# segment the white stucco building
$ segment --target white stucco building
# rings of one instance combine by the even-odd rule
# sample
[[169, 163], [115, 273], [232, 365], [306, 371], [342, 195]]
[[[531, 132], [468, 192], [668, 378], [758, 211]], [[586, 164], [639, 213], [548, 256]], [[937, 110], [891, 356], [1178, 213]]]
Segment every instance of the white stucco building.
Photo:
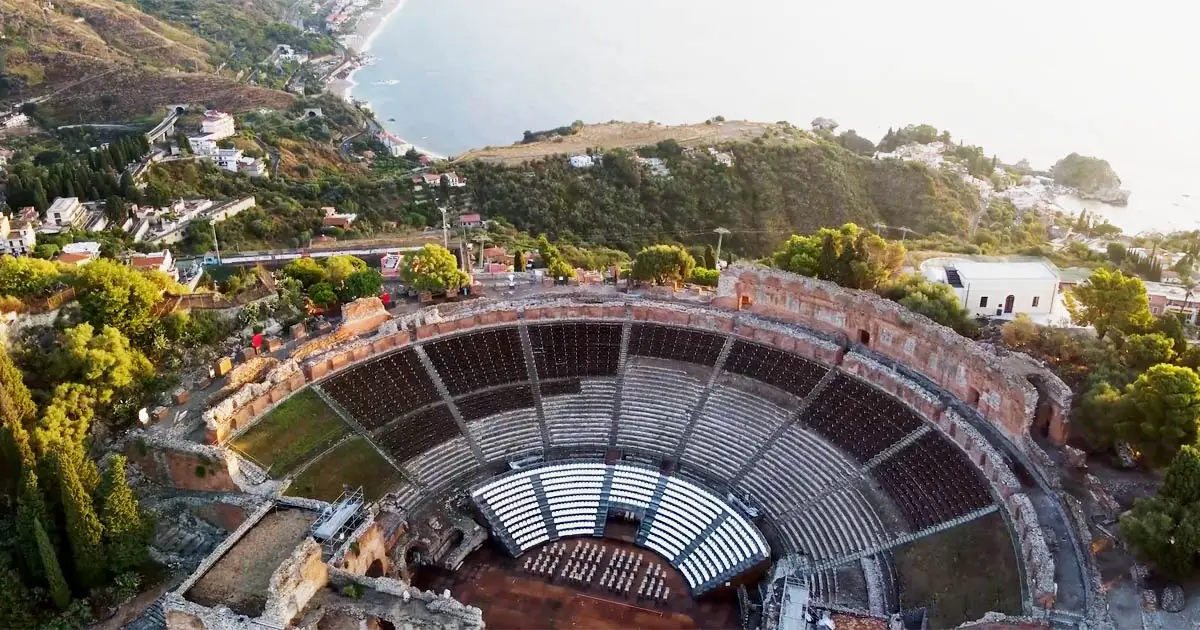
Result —
[[201, 122], [201, 134], [206, 136], [213, 140], [218, 140], [230, 137], [236, 134], [236, 128], [233, 116], [229, 113], [216, 110], [209, 110], [203, 113], [203, 118]]
[[63, 229], [74, 227], [81, 227], [86, 217], [84, 207], [77, 197], [60, 197], [55, 199], [46, 212], [47, 224]]
[[973, 316], [1010, 318], [1022, 312], [1037, 320], [1053, 314], [1058, 297], [1059, 275], [1053, 264], [1043, 260], [1017, 261], [978, 261], [950, 258], [930, 259], [921, 265], [922, 274], [929, 280], [949, 284], [959, 296], [961, 305]]

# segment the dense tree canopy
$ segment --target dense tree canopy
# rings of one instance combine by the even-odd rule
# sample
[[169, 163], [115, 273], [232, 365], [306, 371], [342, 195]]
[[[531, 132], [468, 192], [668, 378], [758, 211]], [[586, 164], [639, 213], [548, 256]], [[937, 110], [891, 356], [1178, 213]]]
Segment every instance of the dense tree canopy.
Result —
[[1145, 329], [1153, 322], [1144, 285], [1138, 278], [1127, 276], [1119, 271], [1112, 271], [1102, 268], [1097, 270], [1086, 280], [1078, 284], [1065, 295], [1067, 308], [1075, 324], [1093, 326], [1099, 336], [1104, 337], [1111, 329], [1128, 334]]
[[436, 244], [427, 244], [420, 250], [406, 254], [400, 268], [400, 277], [404, 283], [418, 291], [442, 292], [455, 290], [466, 285], [470, 278], [458, 268], [458, 261], [446, 248]]
[[874, 289], [898, 271], [903, 262], [905, 251], [903, 244], [888, 241], [851, 223], [847, 223], [838, 229], [823, 228], [808, 236], [793, 235], [773, 257], [774, 264], [781, 269], [834, 282], [847, 287], [859, 289]]
[[880, 288], [881, 295], [899, 303], [907, 309], [922, 314], [936, 322], [953, 328], [961, 334], [974, 336], [978, 328], [968, 311], [961, 305], [959, 298], [952, 287], [943, 283], [932, 282], [920, 275], [910, 274], [902, 276]]
[[1155, 568], [1169, 577], [1182, 578], [1196, 572], [1198, 554], [1200, 554], [1200, 449], [1185, 444], [1174, 457], [1158, 496], [1139, 499], [1135, 502], [1134, 509], [1121, 517], [1120, 531], [1141, 557], [1154, 563]]
[[149, 276], [117, 262], [105, 259], [100, 259], [81, 267], [76, 274], [77, 297], [83, 318], [95, 328], [112, 326], [131, 339], [137, 340], [142, 339], [155, 327], [157, 320], [152, 309], [162, 299], [163, 288]]
[[636, 255], [632, 268], [632, 277], [637, 280], [663, 284], [670, 282], [683, 282], [690, 278], [691, 272], [695, 266], [695, 259], [682, 247], [669, 245], [657, 245], [644, 248]]
[[1198, 424], [1200, 420], [1200, 378], [1193, 369], [1160, 363], [1150, 368], [1139, 376], [1128, 388], [1123, 397], [1123, 416], [1117, 427], [1118, 436], [1129, 442], [1151, 465], [1169, 462], [1182, 445], [1196, 444]]
[[521, 230], [549, 233], [558, 241], [574, 238], [631, 252], [655, 243], [678, 240], [687, 245], [708, 243], [713, 229], [722, 226], [734, 231], [724, 241], [725, 249], [747, 256], [764, 256], [780, 246], [780, 235], [805, 233], [844, 223], [904, 225], [922, 234], [941, 233], [964, 236], [968, 230], [967, 218], [980, 212], [978, 195], [956, 175], [897, 160], [875, 160], [796, 129], [796, 141], [781, 143], [740, 143], [726, 148], [733, 156], [737, 168], [722, 167], [705, 154], [667, 154], [665, 158], [672, 175], [667, 179], [646, 174], [631, 154], [620, 150], [607, 150], [602, 163], [590, 169], [572, 169], [560, 155], [521, 166], [504, 166], [474, 161], [463, 165], [474, 205], [487, 217], [502, 217]]

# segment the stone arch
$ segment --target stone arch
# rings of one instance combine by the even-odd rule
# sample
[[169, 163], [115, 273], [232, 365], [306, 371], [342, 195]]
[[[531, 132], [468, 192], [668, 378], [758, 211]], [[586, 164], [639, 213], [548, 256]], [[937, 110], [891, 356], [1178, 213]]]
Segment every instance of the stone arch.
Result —
[[369, 566], [366, 572], [366, 576], [374, 578], [377, 577], [382, 577], [384, 573], [384, 568], [382, 559], [376, 558]]

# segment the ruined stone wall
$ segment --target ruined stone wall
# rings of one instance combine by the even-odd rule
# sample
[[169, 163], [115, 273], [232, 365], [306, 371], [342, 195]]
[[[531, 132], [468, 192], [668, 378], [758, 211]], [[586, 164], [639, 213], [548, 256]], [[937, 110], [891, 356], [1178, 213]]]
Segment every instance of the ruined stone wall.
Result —
[[1048, 547], [1034, 507], [1028, 496], [1021, 494], [1012, 494], [1003, 501], [1003, 507], [1008, 511], [1024, 562], [1027, 578], [1033, 599], [1037, 605], [1047, 608], [1051, 608], [1057, 593], [1057, 585], [1055, 581], [1055, 565], [1053, 557]]
[[291, 359], [280, 363], [265, 374], [261, 381], [244, 384], [223, 400], [204, 412], [203, 417], [205, 424], [206, 442], [210, 444], [223, 444], [236, 432], [247, 427], [277, 404], [305, 386], [306, 381], [296, 362]]
[[383, 574], [387, 574], [390, 567], [390, 559], [387, 554], [387, 548], [382, 529], [377, 521], [372, 518], [349, 537], [354, 543], [346, 546], [338, 551], [330, 560], [331, 565], [347, 572], [359, 575], [365, 575], [372, 564], [377, 560], [381, 562]]
[[[817, 331], [840, 336], [850, 343], [860, 343], [885, 356], [909, 366], [980, 412], [982, 416], [1002, 429], [1016, 445], [1023, 448], [1023, 436], [1028, 433], [1038, 401], [1038, 392], [1022, 373], [1005, 364], [1006, 358], [983, 346], [965, 339], [953, 331], [875, 294], [842, 288], [835, 284], [773, 269], [735, 264], [721, 276], [715, 305], [746, 311], [799, 324]], [[1065, 421], [1069, 395], [1066, 400], [1049, 401], [1059, 422]], [[1051, 380], [1059, 380], [1051, 374], [1043, 372]]]
[[280, 565], [270, 578], [264, 610], [262, 618], [277, 622], [282, 625], [288, 625], [306, 605], [311, 597], [328, 583], [328, 567], [322, 560], [322, 548], [313, 538], [307, 537]]

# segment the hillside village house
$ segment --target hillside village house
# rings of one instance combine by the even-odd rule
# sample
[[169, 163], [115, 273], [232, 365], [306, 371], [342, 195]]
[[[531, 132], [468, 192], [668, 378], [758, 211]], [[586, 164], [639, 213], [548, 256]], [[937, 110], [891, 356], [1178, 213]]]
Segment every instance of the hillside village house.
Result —
[[61, 229], [81, 227], [86, 217], [85, 209], [77, 197], [59, 197], [53, 201], [46, 214], [48, 224]]
[[322, 225], [324, 227], [335, 227], [345, 229], [349, 229], [357, 218], [357, 214], [353, 213], [338, 213], [335, 207], [322, 207], [324, 215]]
[[1198, 294], [1191, 288], [1177, 284], [1144, 281], [1150, 310], [1153, 315], [1158, 316], [1168, 312], [1172, 312], [1182, 315], [1185, 322], [1196, 325], [1200, 306], [1197, 301]]
[[12, 219], [7, 215], [0, 215], [0, 253], [16, 256], [21, 256], [30, 254], [36, 245], [36, 236], [33, 222], [19, 217]]
[[208, 110], [203, 113], [203, 118], [201, 122], [201, 134], [212, 140], [219, 140], [230, 137], [236, 134], [236, 128], [233, 116], [229, 113], [216, 110]]
[[7, 166], [8, 162], [12, 157], [14, 153], [12, 150], [7, 149], [0, 147], [0, 167], [4, 167]]
[[79, 266], [89, 263], [99, 258], [101, 249], [100, 243], [89, 241], [82, 242], [70, 243], [63, 246], [62, 250], [56, 260], [61, 263]]
[[405, 142], [399, 137], [385, 131], [381, 131], [376, 134], [376, 138], [387, 148], [392, 157], [401, 157], [414, 148], [414, 145]]
[[145, 254], [135, 254], [130, 257], [129, 264], [134, 268], [143, 271], [150, 271], [155, 270], [160, 271], [166, 274], [174, 280], [178, 281], [179, 277], [179, 273], [172, 255], [168, 248], [158, 252], [153, 252]]
[[927, 261], [921, 265], [922, 274], [929, 280], [950, 285], [958, 296], [962, 305], [973, 316], [1012, 318], [1021, 312], [1037, 319], [1051, 314], [1058, 294], [1059, 280], [1058, 270], [1046, 261], [1003, 261], [989, 262], [940, 258]]
[[0, 115], [0, 128], [13, 128], [27, 125], [29, 120], [27, 115], [21, 112], [14, 111]]

